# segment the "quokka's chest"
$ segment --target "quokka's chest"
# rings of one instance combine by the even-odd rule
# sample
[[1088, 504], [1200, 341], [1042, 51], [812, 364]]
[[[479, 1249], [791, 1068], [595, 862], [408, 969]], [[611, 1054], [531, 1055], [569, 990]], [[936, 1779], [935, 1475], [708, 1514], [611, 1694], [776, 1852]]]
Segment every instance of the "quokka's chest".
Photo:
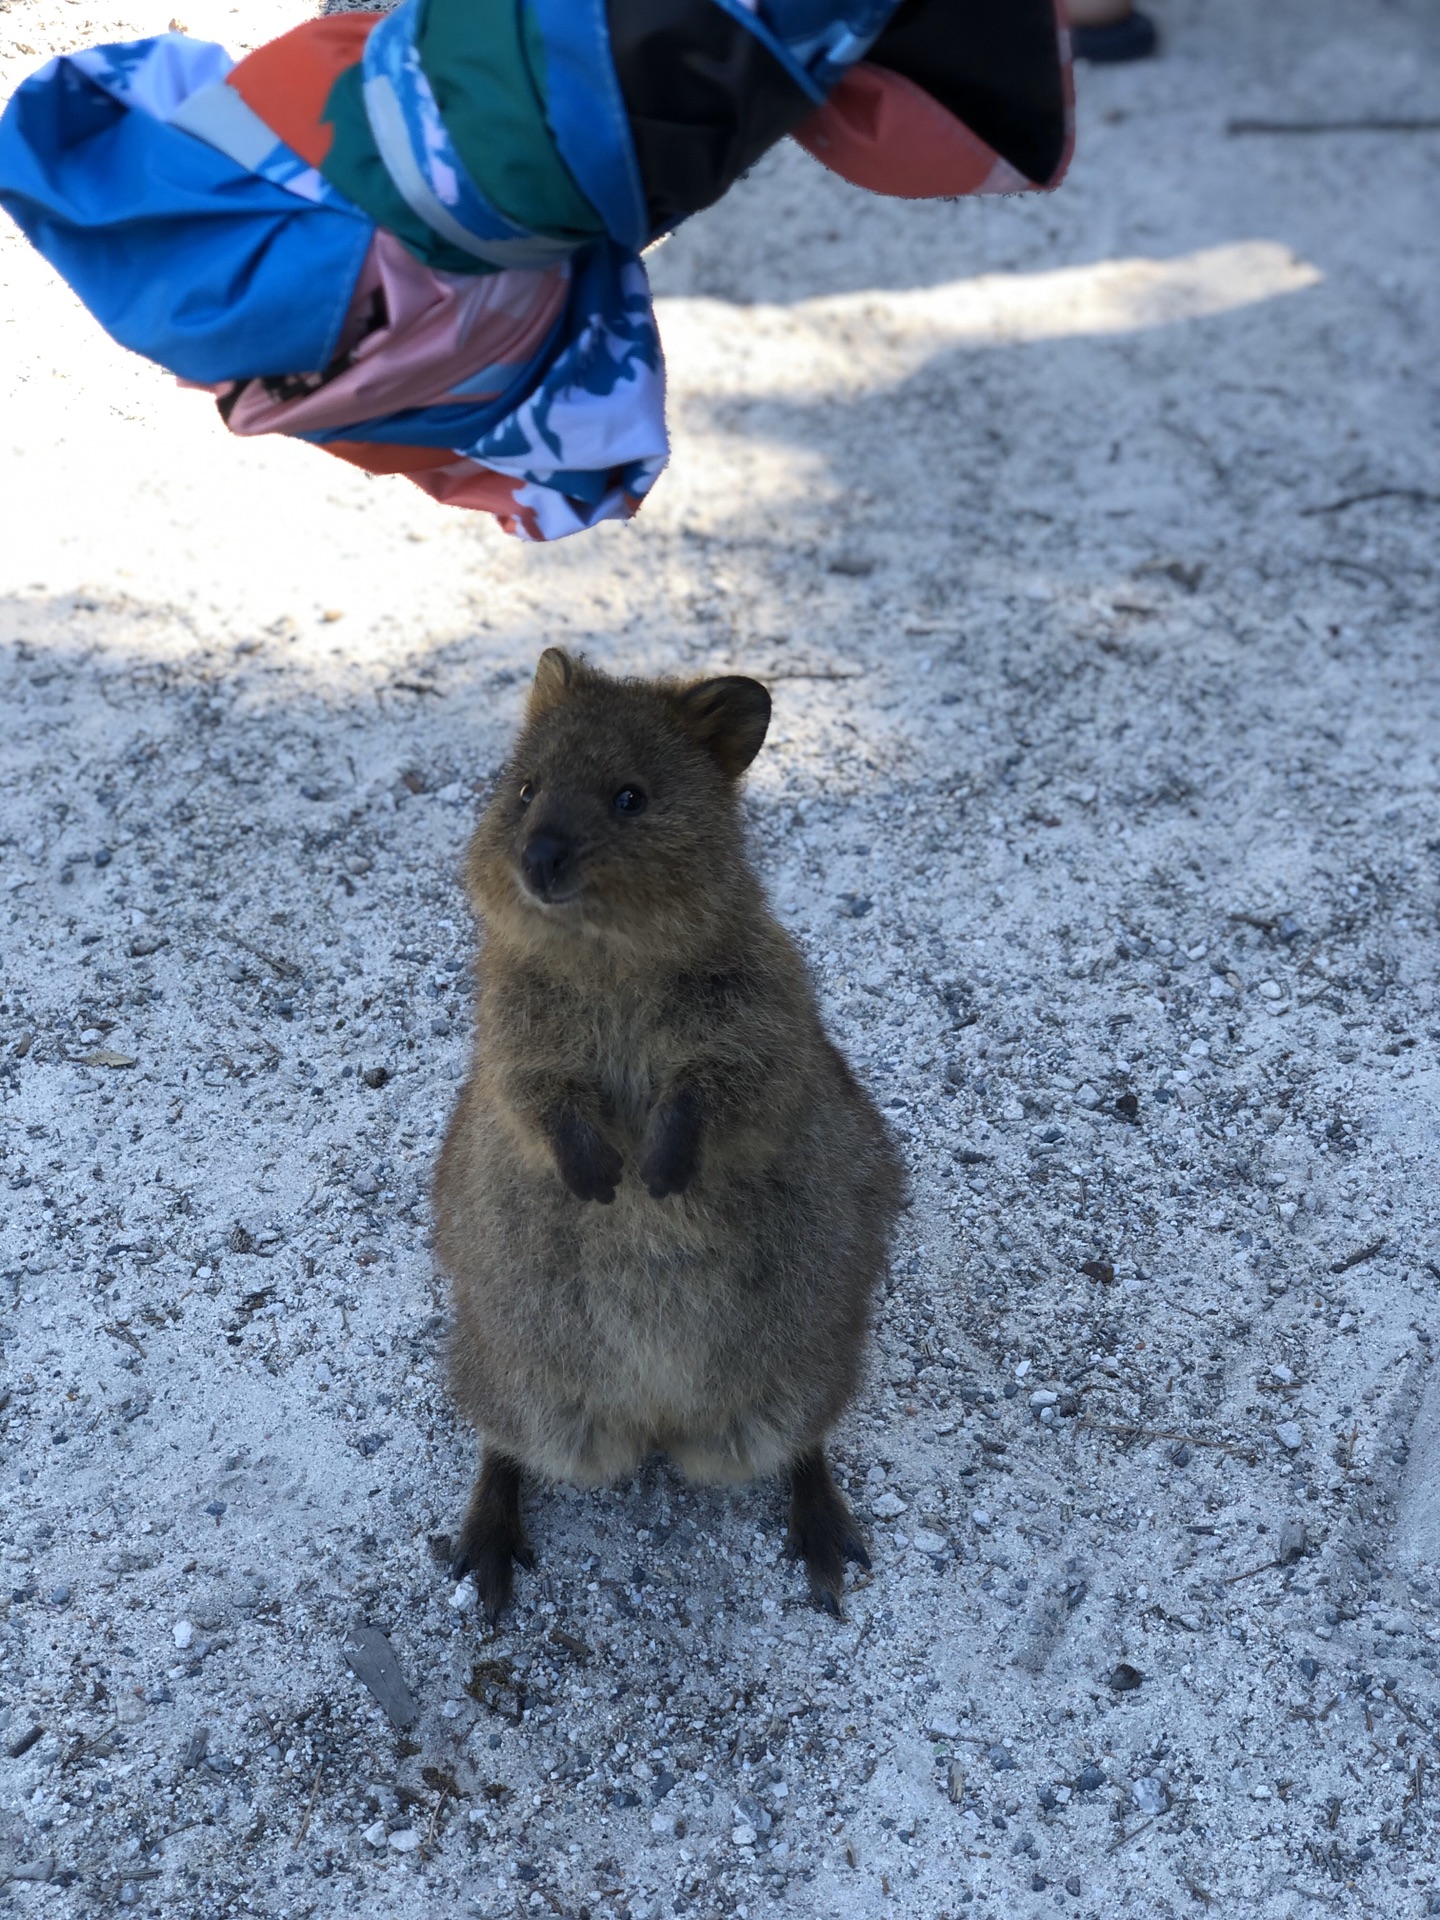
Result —
[[662, 994], [643, 999], [617, 995], [613, 1000], [539, 996], [520, 1004], [482, 1006], [481, 1043], [525, 1069], [548, 1069], [557, 1080], [569, 1080], [599, 1096], [604, 1107], [618, 1119], [642, 1124], [653, 1106], [705, 1038], [698, 1024]]

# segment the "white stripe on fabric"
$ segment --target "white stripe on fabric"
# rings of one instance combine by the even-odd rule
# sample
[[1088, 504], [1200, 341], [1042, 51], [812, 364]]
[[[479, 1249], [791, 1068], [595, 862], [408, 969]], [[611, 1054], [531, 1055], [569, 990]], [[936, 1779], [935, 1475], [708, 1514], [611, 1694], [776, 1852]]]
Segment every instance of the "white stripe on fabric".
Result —
[[412, 211], [440, 237], [472, 257], [500, 267], [546, 268], [569, 259], [574, 247], [539, 236], [482, 240], [463, 226], [439, 200], [414, 159], [401, 106], [391, 81], [381, 74], [365, 79], [363, 92], [367, 116], [382, 163], [395, 186]]
[[256, 173], [280, 142], [273, 132], [233, 88], [223, 81], [205, 87], [190, 95], [169, 115], [169, 124], [201, 140], [248, 170]]

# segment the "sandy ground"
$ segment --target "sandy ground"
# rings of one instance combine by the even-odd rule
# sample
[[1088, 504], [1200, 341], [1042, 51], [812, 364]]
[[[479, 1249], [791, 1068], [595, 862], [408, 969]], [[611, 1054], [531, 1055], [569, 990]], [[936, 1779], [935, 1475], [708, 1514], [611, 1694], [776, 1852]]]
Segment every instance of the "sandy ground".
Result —
[[[1440, 1791], [1440, 1403], [1429, 1388], [1437, 1277], [1436, 427], [1435, 135], [1227, 137], [1229, 115], [1432, 114], [1440, 100], [1440, 20], [1424, 0], [1369, 7], [1170, 0], [1162, 61], [1080, 77], [1081, 156], [1054, 199], [920, 208], [868, 201], [787, 150], [654, 259], [672, 384], [675, 463], [637, 523], [541, 551], [295, 446], [231, 443], [204, 402], [109, 346], [11, 230], [0, 233], [0, 1540], [0, 1910], [25, 1914], [755, 1916], [1407, 1916], [1440, 1910], [1433, 1806]], [[456, 865], [541, 645], [555, 640], [632, 671], [741, 668], [772, 683], [777, 724], [749, 784], [757, 857], [812, 964], [834, 1029], [894, 1120], [914, 1180], [866, 1388], [835, 1448], [876, 1557], [841, 1626], [811, 1613], [781, 1549], [780, 1490], [694, 1491], [660, 1463], [612, 1493], [531, 1496], [540, 1567], [496, 1635], [454, 1606], [436, 1545], [455, 1523], [473, 1459], [442, 1392], [445, 1298], [427, 1253], [426, 1177], [464, 1059], [472, 936]], [[0, 0], [0, 85], [55, 48], [165, 26], [169, 10]], [[342, 1655], [357, 1625], [384, 1631], [407, 1688], [392, 1723]], [[237, 49], [297, 17], [260, 4], [181, 15]]]

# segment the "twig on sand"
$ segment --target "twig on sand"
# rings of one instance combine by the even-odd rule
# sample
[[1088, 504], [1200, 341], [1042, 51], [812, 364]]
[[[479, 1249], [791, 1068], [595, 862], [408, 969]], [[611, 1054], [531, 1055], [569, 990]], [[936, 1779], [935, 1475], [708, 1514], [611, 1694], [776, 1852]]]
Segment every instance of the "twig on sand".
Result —
[[1382, 1237], [1333, 1263], [1330, 1269], [1332, 1274], [1341, 1274], [1377, 1256], [1387, 1244], [1386, 1237]]
[[1083, 1418], [1077, 1424], [1097, 1432], [1123, 1439], [1168, 1442], [1208, 1448], [1235, 1455], [1254, 1465], [1257, 1457], [1254, 1448], [1189, 1434], [1155, 1429], [1138, 1425], [1123, 1425], [1104, 1423]]
[[1260, 118], [1238, 118], [1228, 121], [1226, 131], [1231, 136], [1257, 134], [1299, 135], [1366, 132], [1395, 133], [1423, 133], [1440, 132], [1440, 119], [1424, 117], [1361, 116], [1343, 119], [1279, 121]]
[[1400, 498], [1420, 504], [1440, 504], [1440, 495], [1422, 489], [1405, 487], [1382, 487], [1345, 496], [1335, 501], [1300, 509], [1300, 517], [1312, 517], [1345, 511], [1354, 506], [1388, 498]]
[[298, 1850], [306, 1835], [317, 1802], [325, 1766], [323, 1759], [318, 1765], [311, 1792], [300, 1826], [292, 1843], [292, 1851]]
[[447, 1800], [450, 1796], [448, 1788], [441, 1788], [439, 1795], [419, 1851], [428, 1859], [430, 1848], [437, 1832], [439, 1823]]

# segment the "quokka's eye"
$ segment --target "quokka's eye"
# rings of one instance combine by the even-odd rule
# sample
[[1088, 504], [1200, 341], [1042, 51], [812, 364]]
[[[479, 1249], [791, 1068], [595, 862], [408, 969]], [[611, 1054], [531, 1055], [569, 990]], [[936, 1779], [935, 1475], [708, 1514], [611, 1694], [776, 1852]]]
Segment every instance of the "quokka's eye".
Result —
[[634, 815], [643, 811], [647, 804], [647, 797], [642, 790], [634, 786], [625, 786], [614, 795], [613, 806], [618, 813]]
[[528, 807], [534, 797], [534, 788], [532, 782], [526, 781], [521, 784], [518, 796], [522, 807]]

